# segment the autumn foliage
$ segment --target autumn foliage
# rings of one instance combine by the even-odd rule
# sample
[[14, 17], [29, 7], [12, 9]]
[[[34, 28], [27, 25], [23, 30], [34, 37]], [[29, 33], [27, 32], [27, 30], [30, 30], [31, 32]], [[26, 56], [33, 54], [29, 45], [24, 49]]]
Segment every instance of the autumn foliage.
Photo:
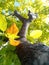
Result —
[[[19, 19], [14, 16], [11, 15], [16, 9], [18, 13], [21, 13], [19, 14], [25, 18], [28, 18], [28, 10], [32, 11], [30, 12], [37, 13], [38, 14], [38, 18], [34, 20], [30, 23], [30, 25], [28, 29], [28, 33], [26, 35], [27, 40], [29, 40], [33, 45], [35, 42], [39, 42], [39, 41], [48, 46], [49, 46], [49, 14], [48, 16], [49, 12], [49, 1], [47, 0], [0, 0], [0, 50], [1, 48], [0, 53], [0, 65], [20, 65], [20, 63], [18, 57], [14, 54], [13, 50], [14, 51], [16, 46], [20, 44], [20, 40], [14, 40], [20, 37], [18, 35], [20, 28], [21, 30], [22, 23]], [[6, 45], [5, 39], [5, 37], [9, 39], [7, 42], [8, 42], [8, 45]], [[41, 31], [39, 35], [39, 38], [38, 36], [38, 32], [35, 30], [40, 30]], [[6, 46], [4, 48], [3, 44], [5, 44]], [[32, 32], [35, 31], [35, 33]]]

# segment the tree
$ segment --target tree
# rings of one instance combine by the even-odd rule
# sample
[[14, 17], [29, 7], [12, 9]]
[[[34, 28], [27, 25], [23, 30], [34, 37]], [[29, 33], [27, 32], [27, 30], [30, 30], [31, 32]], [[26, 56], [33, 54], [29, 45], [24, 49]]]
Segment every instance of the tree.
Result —
[[[28, 31], [28, 33], [26, 35], [27, 39], [31, 42], [33, 43], [38, 42], [42, 42], [47, 45], [49, 45], [49, 25], [48, 18], [49, 14], [48, 16], [49, 12], [49, 6], [45, 5], [42, 1], [42, 0], [41, 1], [37, 0], [3, 0], [5, 1], [1, 0], [0, 1], [0, 65], [20, 65], [20, 62], [15, 52], [15, 46], [9, 45], [11, 44], [9, 43], [14, 41], [11, 41], [11, 37], [13, 39], [17, 38], [16, 39], [20, 37], [17, 35], [20, 29], [21, 29], [22, 23], [23, 22], [19, 22], [21, 21], [17, 18], [16, 18], [10, 14], [14, 14], [13, 13], [16, 9], [18, 12], [19, 13], [23, 16], [21, 17], [28, 18], [28, 10], [29, 10], [34, 13], [37, 13], [38, 14], [38, 18], [33, 20], [30, 24]], [[35, 38], [35, 39], [32, 37], [30, 37], [31, 30], [32, 32], [34, 30], [41, 30], [42, 31], [42, 35], [38, 38]], [[10, 42], [8, 40], [7, 44], [6, 42], [9, 38], [10, 40]], [[13, 32], [13, 28], [13, 26], [15, 30], [14, 31], [16, 32]], [[46, 1], [47, 3], [49, 2], [47, 1]], [[12, 33], [14, 34], [12, 35], [11, 36]], [[18, 41], [17, 41], [18, 43], [20, 42]], [[8, 34], [9, 32], [10, 34]]]

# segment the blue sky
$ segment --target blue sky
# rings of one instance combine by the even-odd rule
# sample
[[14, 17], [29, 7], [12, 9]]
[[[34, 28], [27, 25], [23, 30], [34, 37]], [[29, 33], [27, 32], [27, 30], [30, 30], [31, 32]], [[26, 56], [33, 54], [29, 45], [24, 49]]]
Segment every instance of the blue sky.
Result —
[[[15, 6], [20, 6], [20, 3], [19, 2], [15, 2], [14, 5]], [[32, 0], [33, 2], [35, 1], [33, 0]], [[28, 2], [28, 1], [27, 0], [27, 2]]]

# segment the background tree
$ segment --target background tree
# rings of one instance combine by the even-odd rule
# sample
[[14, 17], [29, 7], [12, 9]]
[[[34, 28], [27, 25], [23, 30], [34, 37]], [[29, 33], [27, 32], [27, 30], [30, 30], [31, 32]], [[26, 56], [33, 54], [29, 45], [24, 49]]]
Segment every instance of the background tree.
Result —
[[[46, 45], [48, 46], [49, 44], [49, 1], [48, 0], [44, 0], [44, 3], [43, 0], [0, 0], [0, 65], [20, 65], [20, 62], [15, 52], [15, 47], [9, 44], [9, 41], [8, 43], [4, 42], [6, 41], [6, 37], [11, 39], [13, 36], [13, 38], [17, 38], [20, 36], [16, 36], [14, 32], [14, 35], [11, 36], [10, 34], [5, 34], [8, 32], [6, 32], [9, 27], [14, 23], [17, 25], [18, 29], [15, 27], [13, 28], [16, 28], [17, 32], [18, 30], [17, 34], [21, 28], [22, 24], [18, 18], [16, 18], [10, 14], [12, 14], [15, 10], [19, 11], [17, 12], [20, 13], [23, 17], [28, 18], [28, 10], [29, 10], [34, 13], [37, 13], [38, 14], [38, 18], [34, 20], [31, 22], [29, 27], [28, 32], [26, 35], [27, 39], [31, 42], [33, 43], [38, 42], [42, 42]], [[42, 31], [42, 35], [38, 38], [37, 36], [37, 39], [35, 34], [35, 38], [31, 37], [30, 38], [31, 31], [33, 31], [33, 30], [37, 31], [35, 30], [41, 30]]]

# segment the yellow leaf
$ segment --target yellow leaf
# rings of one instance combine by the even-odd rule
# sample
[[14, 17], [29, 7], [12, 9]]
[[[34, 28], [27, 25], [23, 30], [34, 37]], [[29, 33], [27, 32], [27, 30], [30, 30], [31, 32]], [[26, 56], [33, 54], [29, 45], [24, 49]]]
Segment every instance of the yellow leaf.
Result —
[[7, 35], [5, 32], [5, 36], [10, 39], [11, 39], [19, 38], [20, 37], [14, 34], [11, 34], [7, 33]]
[[18, 46], [20, 44], [20, 40], [9, 39], [10, 45], [14, 46]]
[[0, 14], [0, 30], [5, 31], [7, 27], [7, 23], [6, 19], [4, 15]]
[[40, 30], [34, 30], [30, 32], [30, 37], [34, 38], [32, 39], [37, 39], [42, 35], [42, 31]]
[[19, 30], [15, 23], [13, 23], [6, 31], [6, 33], [13, 34], [17, 35], [19, 31]]

